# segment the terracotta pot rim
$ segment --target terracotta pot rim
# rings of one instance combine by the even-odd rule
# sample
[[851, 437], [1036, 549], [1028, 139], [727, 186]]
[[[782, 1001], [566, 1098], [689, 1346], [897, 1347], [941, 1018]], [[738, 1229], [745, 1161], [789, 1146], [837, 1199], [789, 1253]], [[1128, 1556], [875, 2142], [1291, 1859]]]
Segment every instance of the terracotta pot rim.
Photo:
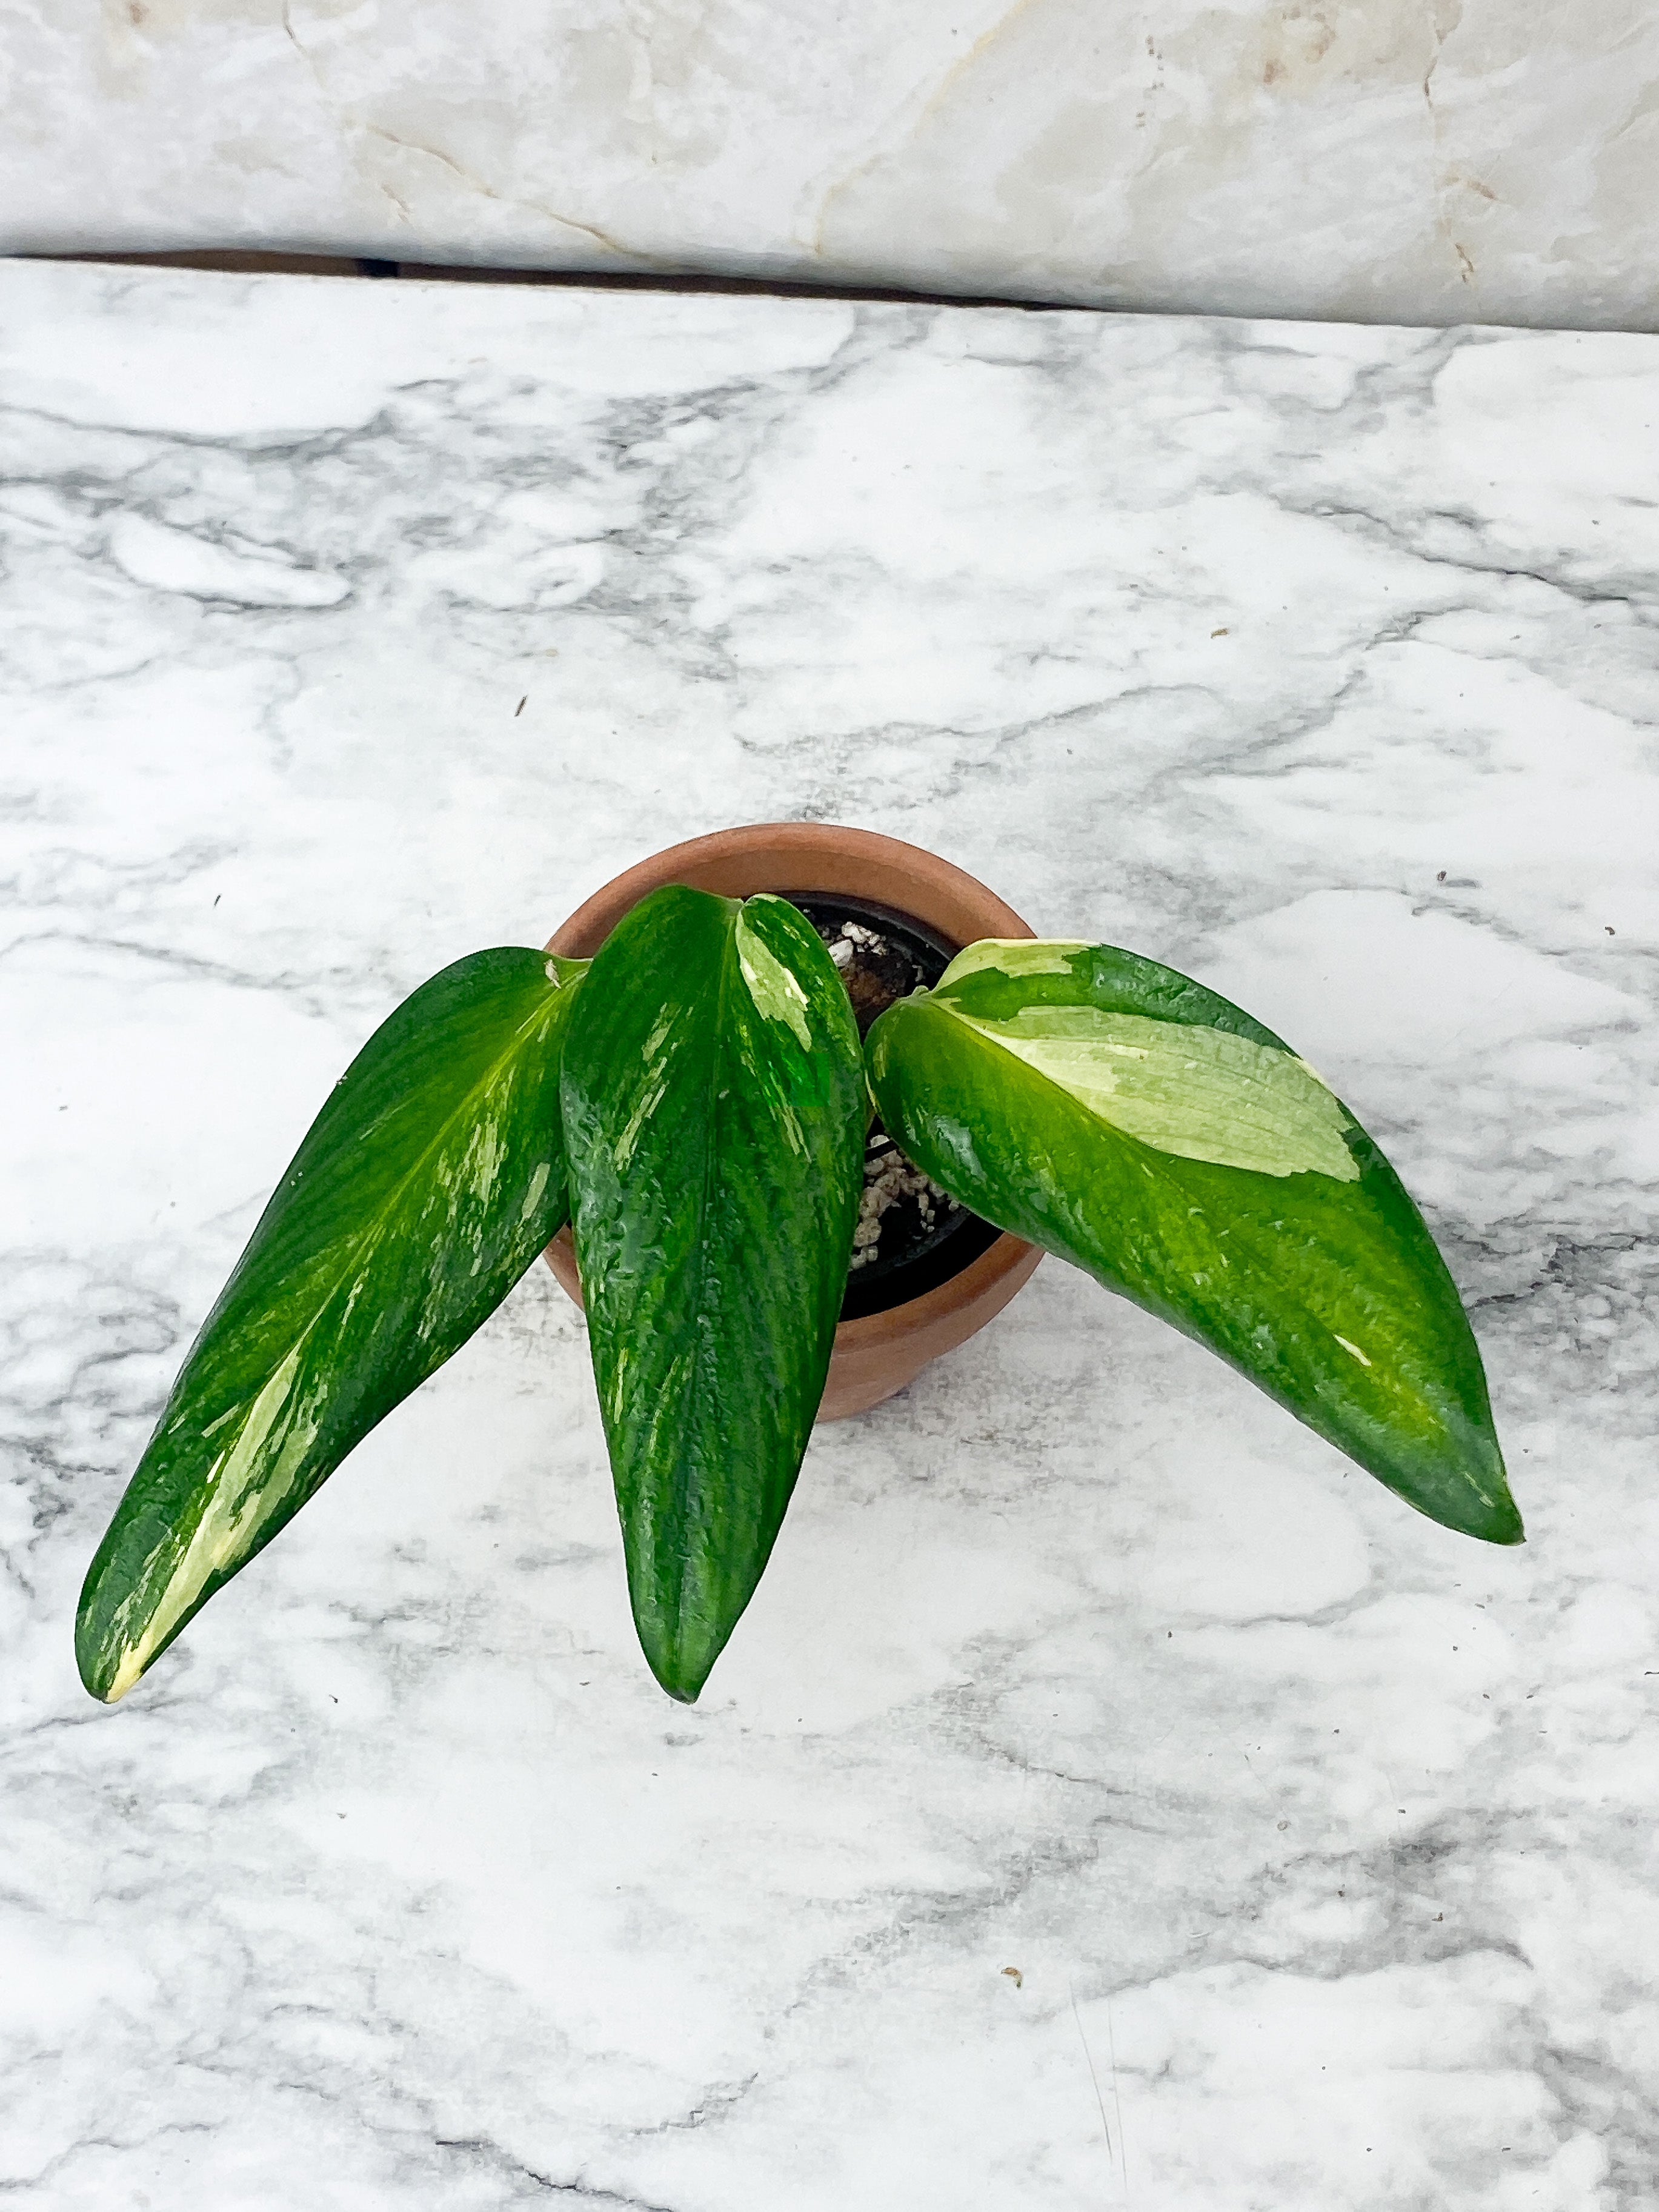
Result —
[[[769, 822], [738, 825], [678, 842], [635, 864], [597, 890], [561, 925], [544, 949], [565, 957], [591, 957], [617, 920], [650, 890], [676, 879], [676, 872], [751, 853], [770, 856], [781, 850], [825, 859], [832, 855], [855, 857], [902, 872], [921, 884], [982, 908], [998, 925], [979, 934], [1030, 938], [1036, 934], [1019, 915], [976, 878], [939, 856], [883, 833], [818, 822]], [[802, 883], [789, 887], [804, 891], [834, 888]]]
[[993, 1243], [941, 1284], [904, 1302], [836, 1324], [836, 1343], [854, 1350], [889, 1339], [901, 1316], [904, 1329], [921, 1328], [968, 1305], [1001, 1280], [1012, 1268], [1020, 1265], [1033, 1249], [1028, 1243], [1002, 1231]]
[[[789, 880], [792, 860], [817, 875], [836, 860], [873, 866], [914, 883], [918, 901], [925, 904], [930, 892], [948, 908], [983, 917], [975, 935], [1030, 939], [1036, 933], [1025, 921], [978, 879], [936, 854], [882, 833], [815, 821], [747, 823], [681, 842], [646, 858], [600, 887], [570, 915], [549, 940], [546, 950], [564, 957], [591, 957], [623, 915], [651, 890], [750, 855], [765, 862], [755, 888], [860, 896], [845, 884]], [[836, 1353], [866, 1353], [945, 1322], [997, 1291], [1016, 1270], [1036, 1266], [1035, 1247], [1004, 1231], [991, 1245], [941, 1284], [898, 1304], [836, 1325]], [[937, 921], [896, 898], [885, 902], [939, 928]], [[572, 1274], [575, 1259], [567, 1227], [556, 1241], [569, 1250]]]

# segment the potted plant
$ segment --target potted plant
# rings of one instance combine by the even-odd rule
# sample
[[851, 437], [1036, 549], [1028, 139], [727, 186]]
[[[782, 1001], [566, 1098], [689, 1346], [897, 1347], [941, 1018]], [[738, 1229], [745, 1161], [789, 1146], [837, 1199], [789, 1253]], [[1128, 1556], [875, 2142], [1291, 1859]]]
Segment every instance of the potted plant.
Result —
[[671, 1696], [693, 1700], [756, 1588], [781, 1523], [815, 1419], [871, 1406], [993, 1316], [1049, 1250], [1204, 1342], [1431, 1519], [1494, 1543], [1520, 1541], [1474, 1338], [1441, 1255], [1392, 1169], [1347, 1109], [1282, 1040], [1204, 986], [1129, 951], [1076, 940], [1042, 940], [980, 884], [935, 858], [866, 831], [767, 824], [679, 846], [619, 878], [571, 918], [544, 951], [501, 947], [463, 958], [411, 994], [365, 1045], [313, 1122], [198, 1338], [89, 1571], [77, 1616], [77, 1661], [95, 1697], [122, 1697], [206, 1601], [285, 1524], [369, 1430], [468, 1340], [542, 1250], [585, 1307], [637, 1628], [650, 1667]]

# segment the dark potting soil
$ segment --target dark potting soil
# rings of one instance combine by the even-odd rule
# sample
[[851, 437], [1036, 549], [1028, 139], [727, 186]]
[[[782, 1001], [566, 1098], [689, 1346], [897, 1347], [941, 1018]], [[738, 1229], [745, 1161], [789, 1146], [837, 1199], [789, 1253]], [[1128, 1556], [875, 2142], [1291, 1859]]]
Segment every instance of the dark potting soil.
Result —
[[[866, 1139], [864, 1197], [841, 1318], [848, 1320], [888, 1310], [941, 1285], [987, 1250], [1000, 1232], [947, 1196], [905, 1157], [877, 1120]], [[861, 1036], [886, 1007], [914, 990], [935, 985], [957, 949], [914, 919], [867, 901], [816, 894], [788, 895], [815, 926], [844, 978]]]

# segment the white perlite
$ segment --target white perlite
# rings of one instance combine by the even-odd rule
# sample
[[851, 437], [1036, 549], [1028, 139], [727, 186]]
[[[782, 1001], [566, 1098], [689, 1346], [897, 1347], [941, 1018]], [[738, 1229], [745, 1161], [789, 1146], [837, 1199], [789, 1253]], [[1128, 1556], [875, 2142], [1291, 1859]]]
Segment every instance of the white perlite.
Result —
[[928, 1176], [913, 1164], [890, 1139], [877, 1137], [865, 1162], [865, 1181], [849, 1267], [854, 1271], [877, 1258], [884, 1215], [901, 1197], [916, 1197], [924, 1228], [931, 1228], [939, 1206], [954, 1209], [957, 1202]]
[[885, 951], [885, 940], [877, 933], [854, 922], [848, 921], [841, 925], [838, 936], [829, 942], [828, 950], [837, 968], [844, 969], [851, 964], [859, 947], [869, 946]]

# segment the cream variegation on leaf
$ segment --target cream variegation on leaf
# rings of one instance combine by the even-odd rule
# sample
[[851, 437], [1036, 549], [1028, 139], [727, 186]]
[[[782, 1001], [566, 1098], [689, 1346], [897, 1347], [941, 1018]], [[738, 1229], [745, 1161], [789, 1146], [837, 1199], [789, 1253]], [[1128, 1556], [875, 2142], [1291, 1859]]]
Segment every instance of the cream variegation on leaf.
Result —
[[828, 1373], [860, 1199], [867, 1095], [908, 1156], [971, 1211], [1063, 1256], [1216, 1351], [1310, 1426], [1434, 1519], [1497, 1543], [1520, 1540], [1474, 1340], [1443, 1260], [1387, 1160], [1328, 1086], [1273, 1033], [1192, 980], [1127, 951], [1074, 941], [981, 941], [872, 1025], [864, 1061], [843, 981], [805, 915], [775, 896], [740, 902], [670, 885], [635, 906], [589, 964], [507, 948], [464, 959], [416, 992], [366, 1044], [314, 1122], [191, 1352], [87, 1578], [76, 1628], [85, 1684], [103, 1699], [122, 1697], [200, 1607], [281, 1528], [370, 1429], [469, 1338], [571, 1212], [635, 1620], [648, 1662], [671, 1695], [694, 1698], [757, 1584], [783, 1520]]
[[744, 902], [671, 885], [653, 892], [624, 918], [598, 955], [565, 1049], [562, 1103], [571, 1164], [573, 1227], [638, 1632], [656, 1677], [674, 1698], [693, 1700], [757, 1584], [779, 1532], [819, 1404], [846, 1281], [862, 1176], [866, 1105], [858, 1032], [843, 982], [810, 921], [785, 899], [763, 895]]
[[872, 1086], [885, 1126], [915, 1160], [965, 1206], [1073, 1262], [1212, 1348], [1349, 1455], [1436, 1520], [1499, 1543], [1520, 1540], [1522, 1526], [1506, 1485], [1479, 1352], [1451, 1278], [1419, 1212], [1374, 1142], [1308, 1064], [1239, 1008], [1175, 971], [1117, 948], [1069, 941], [985, 941], [959, 954], [936, 986], [889, 1009], [867, 1038]]
[[87, 1688], [107, 1701], [121, 1698], [211, 1595], [279, 1531], [368, 1431], [474, 1334], [561, 1225], [568, 1205], [557, 1088], [560, 1046], [586, 965], [502, 947], [462, 959], [416, 991], [368, 1042], [315, 1120], [191, 1350], [86, 1579], [76, 1625], [77, 1658]]

